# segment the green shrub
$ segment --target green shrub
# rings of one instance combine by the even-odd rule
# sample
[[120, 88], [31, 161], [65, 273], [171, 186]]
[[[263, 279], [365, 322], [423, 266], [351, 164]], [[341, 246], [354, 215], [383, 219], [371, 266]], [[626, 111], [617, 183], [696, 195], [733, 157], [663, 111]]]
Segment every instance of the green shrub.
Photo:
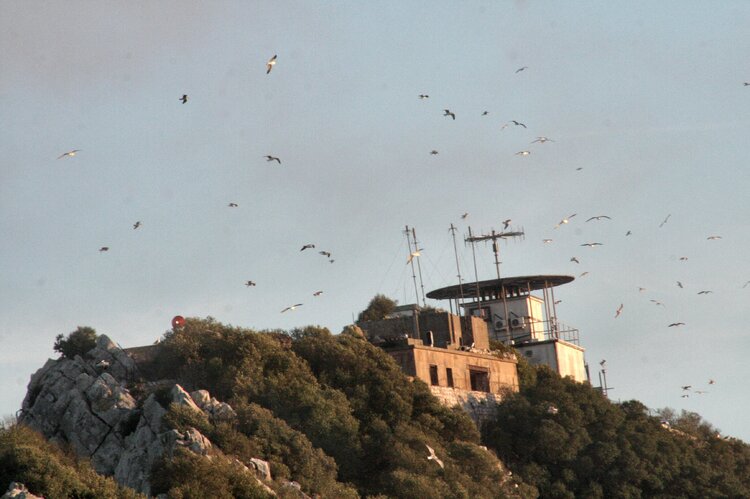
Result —
[[96, 340], [97, 336], [96, 331], [92, 328], [79, 326], [76, 330], [70, 333], [65, 337], [60, 333], [56, 338], [53, 347], [54, 351], [61, 353], [61, 357], [72, 359], [77, 355], [84, 356], [92, 349], [96, 346]]

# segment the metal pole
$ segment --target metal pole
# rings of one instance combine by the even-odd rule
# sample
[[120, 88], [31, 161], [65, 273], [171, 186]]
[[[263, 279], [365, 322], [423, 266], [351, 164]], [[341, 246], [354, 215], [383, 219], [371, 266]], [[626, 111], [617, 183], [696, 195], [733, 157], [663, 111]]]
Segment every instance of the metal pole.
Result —
[[492, 231], [492, 237], [491, 237], [493, 245], [493, 251], [495, 258], [495, 262], [496, 268], [497, 278], [500, 279], [500, 268], [499, 253], [499, 249], [497, 241], [498, 236], [496, 234], [494, 228]]
[[[419, 276], [419, 280], [422, 294], [422, 305], [426, 307], [426, 300], [425, 296], [423, 280], [422, 276], [420, 259], [418, 257], [417, 262], [417, 267]], [[414, 247], [414, 251], [417, 252], [419, 251], [415, 230], [412, 226], [412, 231]]]
[[455, 236], [456, 228], [452, 223], [449, 230], [451, 232], [453, 241], [455, 259], [456, 261], [457, 272], [457, 276], [459, 284], [459, 288], [461, 300], [465, 299], [464, 298], [463, 288], [458, 256], [457, 251], [456, 238]]
[[409, 254], [410, 263], [412, 271], [412, 276], [413, 280], [416, 299], [416, 304], [419, 305], [419, 295], [415, 271], [414, 266], [414, 257], [412, 256], [411, 241], [410, 236], [411, 232], [407, 224], [405, 227], [405, 231], [407, 239]]
[[[477, 295], [477, 304], [479, 313], [481, 318], [482, 315], [480, 292], [478, 284], [479, 283], [478, 278], [478, 273], [477, 269], [475, 249], [473, 240], [471, 241], [473, 260], [473, 264], [475, 272], [475, 284]], [[468, 228], [469, 234], [469, 238], [471, 239], [473, 238], [472, 233], [470, 225]]]

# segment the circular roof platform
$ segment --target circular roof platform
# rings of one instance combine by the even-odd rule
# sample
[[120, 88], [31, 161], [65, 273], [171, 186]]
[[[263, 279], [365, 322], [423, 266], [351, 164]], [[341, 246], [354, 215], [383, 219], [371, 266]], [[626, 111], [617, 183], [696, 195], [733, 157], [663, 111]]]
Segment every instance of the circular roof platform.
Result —
[[504, 294], [509, 296], [527, 293], [531, 291], [553, 287], [572, 282], [575, 277], [564, 275], [537, 275], [533, 276], [520, 276], [465, 283], [461, 286], [454, 285], [427, 292], [427, 297], [433, 299], [457, 299], [462, 297], [469, 298], [478, 296], [499, 295]]

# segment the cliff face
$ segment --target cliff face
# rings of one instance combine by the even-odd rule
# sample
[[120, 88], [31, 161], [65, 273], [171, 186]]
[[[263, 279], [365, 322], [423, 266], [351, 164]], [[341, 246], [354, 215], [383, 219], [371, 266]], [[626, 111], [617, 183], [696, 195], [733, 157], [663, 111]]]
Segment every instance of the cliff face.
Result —
[[[32, 376], [18, 421], [38, 431], [50, 440], [70, 445], [78, 455], [88, 457], [96, 471], [104, 475], [113, 476], [118, 483], [146, 494], [151, 494], [150, 471], [155, 461], [165, 455], [171, 457], [177, 447], [183, 447], [199, 455], [206, 456], [211, 453], [212, 443], [195, 428], [189, 428], [182, 432], [165, 427], [163, 418], [167, 411], [152, 392], [143, 400], [137, 400], [125, 386], [137, 376], [138, 367], [128, 355], [106, 336], [98, 336], [95, 348], [88, 352], [85, 359], [80, 356], [70, 359], [49, 360]], [[201, 390], [189, 394], [178, 385], [171, 385], [168, 402], [186, 406], [195, 411], [204, 413], [210, 418], [231, 418], [235, 413], [230, 406], [211, 397], [207, 391]], [[253, 459], [251, 463], [236, 463], [242, 471], [271, 480], [268, 462]], [[259, 479], [259, 484], [269, 493], [274, 493]]]

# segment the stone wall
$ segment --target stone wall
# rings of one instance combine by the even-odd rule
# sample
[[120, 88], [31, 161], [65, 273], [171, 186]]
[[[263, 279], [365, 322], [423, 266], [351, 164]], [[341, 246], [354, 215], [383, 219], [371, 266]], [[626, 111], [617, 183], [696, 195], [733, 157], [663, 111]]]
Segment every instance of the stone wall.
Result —
[[444, 405], [448, 407], [453, 407], [457, 405], [467, 412], [474, 422], [480, 427], [495, 416], [496, 412], [497, 406], [503, 399], [503, 394], [490, 393], [457, 389], [437, 386], [430, 386], [431, 393]]

